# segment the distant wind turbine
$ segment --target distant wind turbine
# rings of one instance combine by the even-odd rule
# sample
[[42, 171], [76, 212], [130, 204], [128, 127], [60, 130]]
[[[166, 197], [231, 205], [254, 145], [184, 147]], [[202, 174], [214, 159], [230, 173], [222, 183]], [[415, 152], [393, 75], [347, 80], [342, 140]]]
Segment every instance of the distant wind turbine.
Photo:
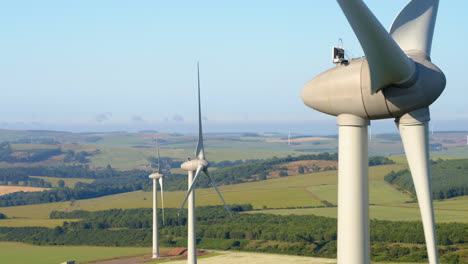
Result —
[[208, 177], [211, 184], [216, 191], [228, 213], [232, 216], [229, 208], [217, 187], [214, 180], [208, 172], [209, 163], [205, 158], [205, 154], [203, 140], [201, 110], [200, 89], [200, 82], [199, 65], [197, 62], [198, 90], [198, 115], [199, 127], [198, 142], [195, 155], [197, 159], [190, 160], [190, 158], [180, 166], [181, 168], [188, 171], [188, 191], [186, 196], [179, 211], [179, 216], [182, 211], [187, 201], [188, 201], [188, 237], [187, 260], [187, 264], [197, 264], [196, 236], [196, 221], [195, 198], [195, 191], [194, 186], [202, 171]]
[[163, 176], [161, 168], [160, 157], [160, 150], [158, 141], [156, 140], [158, 159], [158, 167], [157, 172], [150, 174], [149, 177], [153, 182], [153, 215], [152, 246], [152, 258], [159, 258], [159, 237], [158, 226], [157, 209], [158, 211], [157, 204], [158, 203], [157, 196], [157, 184], [156, 182], [158, 179], [161, 190], [161, 201], [162, 209], [163, 225], [164, 223], [164, 211], [163, 188]]

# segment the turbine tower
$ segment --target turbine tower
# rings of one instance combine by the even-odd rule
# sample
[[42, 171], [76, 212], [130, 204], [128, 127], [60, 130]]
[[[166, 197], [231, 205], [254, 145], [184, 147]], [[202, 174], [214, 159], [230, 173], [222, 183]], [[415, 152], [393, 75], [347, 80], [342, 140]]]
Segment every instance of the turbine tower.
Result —
[[152, 227], [153, 225], [152, 236], [152, 258], [159, 258], [159, 236], [158, 232], [157, 205], [158, 201], [157, 200], [157, 185], [156, 181], [158, 180], [161, 190], [161, 202], [162, 208], [163, 223], [164, 225], [164, 220], [163, 185], [163, 176], [161, 168], [160, 160], [160, 156], [159, 145], [157, 139], [156, 139], [158, 159], [158, 167], [157, 172], [150, 174], [149, 177], [153, 182], [153, 222]]
[[188, 200], [188, 231], [187, 264], [197, 264], [196, 234], [196, 227], [195, 223], [196, 219], [195, 202], [195, 191], [194, 186], [202, 170], [207, 177], [208, 177], [211, 184], [214, 188], [222, 201], [228, 213], [232, 216], [229, 208], [217, 187], [213, 179], [208, 172], [209, 163], [205, 158], [202, 129], [201, 112], [200, 87], [200, 82], [199, 65], [197, 62], [198, 92], [198, 115], [199, 127], [198, 142], [195, 155], [197, 159], [191, 160], [189, 159], [181, 165], [181, 168], [188, 171], [188, 191], [186, 196], [179, 211], [179, 216]]
[[338, 264], [368, 264], [370, 259], [369, 246], [368, 141], [367, 134], [370, 120], [390, 118], [394, 118], [400, 132], [414, 183], [421, 213], [429, 261], [432, 264], [438, 263], [430, 174], [428, 139], [429, 106], [437, 99], [445, 88], [446, 80], [441, 70], [430, 61], [431, 48], [439, 0], [413, 0], [399, 13], [388, 33], [362, 0], [337, 0], [348, 21], [356, 35], [365, 53], [365, 57], [348, 61], [339, 60], [336, 67], [322, 73], [307, 83], [302, 91], [302, 99], [306, 105], [321, 112], [336, 116], [339, 129], [338, 214]]

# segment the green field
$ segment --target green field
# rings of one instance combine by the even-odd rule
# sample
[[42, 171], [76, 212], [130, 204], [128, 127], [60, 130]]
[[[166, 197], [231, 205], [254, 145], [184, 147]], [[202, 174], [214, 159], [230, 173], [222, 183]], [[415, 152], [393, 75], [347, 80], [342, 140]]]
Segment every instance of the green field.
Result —
[[150, 248], [111, 247], [100, 247], [78, 246], [36, 246], [20, 243], [0, 242], [0, 263], [9, 264], [57, 264], [67, 261], [74, 260], [81, 263], [93, 260], [105, 259], [109, 259], [126, 256], [140, 256], [151, 252]]
[[[397, 221], [421, 221], [421, 216], [417, 205], [405, 207], [401, 204], [396, 204], [394, 205], [371, 205], [369, 209], [369, 214], [371, 219]], [[314, 208], [292, 209], [282, 209], [264, 210], [249, 212], [250, 213], [259, 213], [283, 215], [288, 215], [292, 214], [301, 215], [316, 215], [336, 218], [337, 212], [337, 207], [330, 207], [328, 208]], [[440, 209], [440, 202], [434, 202], [435, 210], [436, 223], [448, 223], [453, 222], [468, 223], [468, 209], [445, 209], [447, 208]], [[468, 199], [463, 200], [464, 204], [459, 206], [467, 207]], [[452, 202], [448, 200], [447, 203]]]
[[52, 187], [58, 187], [58, 182], [59, 180], [63, 180], [65, 183], [65, 187], [74, 188], [75, 184], [78, 182], [80, 182], [91, 183], [95, 181], [94, 179], [90, 179], [72, 178], [58, 178], [54, 177], [36, 176], [31, 176], [29, 177], [36, 178], [43, 179], [43, 180], [52, 184]]
[[[314, 207], [323, 206], [321, 200], [336, 201], [337, 171], [326, 171], [316, 173], [285, 177], [262, 181], [232, 185], [220, 186], [220, 190], [228, 203], [233, 204], [242, 204], [249, 203], [253, 205], [255, 209], [270, 208], [281, 208]], [[35, 218], [46, 219], [52, 210], [88, 210], [92, 211], [116, 208], [151, 208], [151, 192], [137, 191], [133, 192], [71, 202], [64, 202], [1, 208], [0, 211], [10, 217]], [[403, 193], [399, 193], [383, 181], [384, 175], [390, 171], [402, 169], [402, 165], [386, 165], [370, 168], [371, 185], [375, 187], [376, 193], [383, 190], [393, 196], [371, 200], [373, 203], [406, 201], [410, 199]], [[209, 205], [220, 205], [221, 202], [216, 193], [211, 187], [207, 189], [198, 189], [196, 193], [196, 201], [198, 206]], [[185, 191], [165, 192], [165, 208], [178, 208], [185, 197]], [[321, 189], [330, 186], [326, 193]], [[315, 194], [314, 189], [318, 190]]]
[[[148, 163], [147, 157], [155, 156], [154, 149], [148, 148], [108, 147], [110, 146], [99, 146], [101, 153], [97, 155], [90, 157], [91, 165], [95, 167], [104, 167], [110, 164], [115, 168], [133, 168], [133, 167]], [[300, 155], [305, 153], [286, 149], [273, 151], [270, 149], [259, 149], [249, 148], [245, 149], [231, 148], [207, 148], [206, 154], [210, 161], [217, 162], [227, 160], [263, 159], [272, 158], [274, 155], [280, 157], [290, 155]], [[180, 160], [184, 160], [189, 156], [193, 157], [195, 152], [196, 142], [194, 140], [193, 147], [186, 149], [169, 149], [161, 148], [161, 156], [165, 157], [169, 157]]]
[[[325, 206], [321, 201], [325, 200], [336, 205], [337, 199], [337, 171], [327, 171], [316, 173], [285, 177], [267, 180], [219, 187], [224, 197], [229, 204], [243, 204], [250, 203], [258, 210], [268, 208], [273, 208], [279, 210], [265, 210], [260, 212], [279, 214], [313, 214], [331, 217], [336, 217], [336, 207], [322, 208], [315, 208]], [[62, 211], [81, 210], [95, 211], [116, 208], [128, 209], [133, 208], [152, 208], [151, 192], [136, 191], [91, 199], [43, 204], [0, 208], [0, 212], [5, 214], [9, 217], [25, 218], [31, 220], [40, 219], [43, 226], [52, 226], [54, 222], [47, 222], [50, 212], [54, 210]], [[413, 199], [409, 194], [399, 191], [383, 180], [384, 176], [392, 170], [396, 171], [405, 168], [404, 164], [389, 165], [370, 167], [370, 218], [386, 220], [420, 220], [419, 211], [417, 203], [410, 203]], [[434, 202], [436, 218], [437, 222], [468, 222], [467, 196]], [[209, 205], [221, 205], [221, 202], [213, 188], [198, 189], [196, 193], [196, 202], [198, 206]], [[165, 208], [178, 208], [185, 196], [185, 191], [165, 192]], [[32, 225], [26, 219], [14, 225]], [[14, 223], [7, 221], [0, 225], [5, 226]]]
[[[406, 203], [404, 204], [397, 204], [375, 205], [370, 205], [370, 218], [372, 219], [398, 221], [420, 221], [421, 219], [418, 204], [416, 203]], [[468, 196], [449, 199], [445, 201], [435, 201], [434, 204], [436, 222], [440, 223], [459, 222], [468, 223], [468, 209], [466, 205], [468, 204]], [[336, 218], [337, 214], [337, 207], [332, 208], [314, 208], [292, 209], [284, 209], [262, 210], [249, 213], [263, 213], [283, 215], [295, 214], [300, 215], [316, 215]]]

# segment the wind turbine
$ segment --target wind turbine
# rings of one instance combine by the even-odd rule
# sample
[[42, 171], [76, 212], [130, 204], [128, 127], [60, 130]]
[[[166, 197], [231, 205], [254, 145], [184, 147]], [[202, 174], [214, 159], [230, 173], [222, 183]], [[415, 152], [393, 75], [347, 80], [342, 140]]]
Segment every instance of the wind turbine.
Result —
[[446, 80], [441, 70], [430, 61], [431, 48], [439, 0], [413, 0], [399, 13], [388, 33], [362, 0], [336, 0], [340, 6], [363, 48], [366, 57], [347, 61], [342, 59], [335, 67], [319, 75], [307, 83], [302, 91], [302, 99], [306, 105], [318, 111], [338, 117], [339, 136], [338, 221], [338, 264], [369, 264], [368, 169], [368, 147], [367, 130], [371, 120], [377, 119], [394, 118], [399, 129], [413, 179], [421, 213], [429, 261], [432, 264], [438, 263], [438, 259], [430, 178], [430, 166], [428, 140], [429, 107], [440, 95], [445, 88]]
[[163, 223], [164, 225], [164, 220], [163, 185], [163, 176], [161, 168], [160, 159], [160, 154], [159, 145], [157, 139], [156, 139], [158, 159], [158, 167], [157, 172], [150, 174], [149, 177], [153, 182], [153, 219], [152, 242], [152, 258], [159, 258], [159, 236], [158, 232], [157, 209], [157, 185], [156, 181], [158, 180], [161, 190], [161, 202], [162, 208]]
[[213, 179], [208, 172], [209, 163], [205, 158], [203, 139], [201, 113], [200, 88], [200, 82], [199, 65], [197, 62], [198, 92], [198, 122], [199, 127], [198, 142], [195, 155], [197, 159], [191, 160], [190, 158], [180, 166], [181, 168], [188, 171], [188, 191], [186, 196], [179, 211], [179, 216], [188, 200], [188, 237], [187, 258], [188, 264], [197, 264], [196, 241], [196, 227], [195, 223], [196, 219], [195, 202], [195, 191], [194, 186], [202, 171], [209, 179], [211, 184], [214, 188], [222, 201], [228, 213], [232, 216], [230, 210]]

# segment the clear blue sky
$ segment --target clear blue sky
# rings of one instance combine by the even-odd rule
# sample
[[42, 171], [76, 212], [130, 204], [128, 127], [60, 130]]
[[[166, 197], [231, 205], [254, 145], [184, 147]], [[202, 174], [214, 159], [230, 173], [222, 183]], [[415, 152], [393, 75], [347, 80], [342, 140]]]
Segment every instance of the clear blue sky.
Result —
[[[174, 129], [191, 130], [196, 116], [196, 60], [200, 61], [201, 67], [203, 114], [206, 118], [207, 129], [229, 131], [229, 124], [244, 126], [231, 129], [249, 131], [249, 123], [274, 123], [293, 126], [314, 125], [316, 121], [332, 123], [334, 119], [304, 106], [299, 95], [303, 84], [321, 72], [333, 66], [330, 60], [330, 47], [337, 44], [340, 37], [344, 40], [344, 46], [355, 56], [362, 56], [363, 52], [335, 1], [102, 1], [89, 0], [73, 1], [46, 1], [3, 1], [0, 6], [0, 86], [2, 90], [2, 100], [0, 104], [0, 128], [28, 128], [78, 130], [156, 129], [162, 131]], [[466, 68], [468, 41], [467, 0], [441, 0], [431, 59], [446, 73], [448, 81], [445, 92], [432, 108], [432, 115], [436, 125], [452, 123], [468, 130], [468, 121]], [[379, 0], [366, 0], [368, 5], [387, 29], [408, 0], [383, 1]]]

